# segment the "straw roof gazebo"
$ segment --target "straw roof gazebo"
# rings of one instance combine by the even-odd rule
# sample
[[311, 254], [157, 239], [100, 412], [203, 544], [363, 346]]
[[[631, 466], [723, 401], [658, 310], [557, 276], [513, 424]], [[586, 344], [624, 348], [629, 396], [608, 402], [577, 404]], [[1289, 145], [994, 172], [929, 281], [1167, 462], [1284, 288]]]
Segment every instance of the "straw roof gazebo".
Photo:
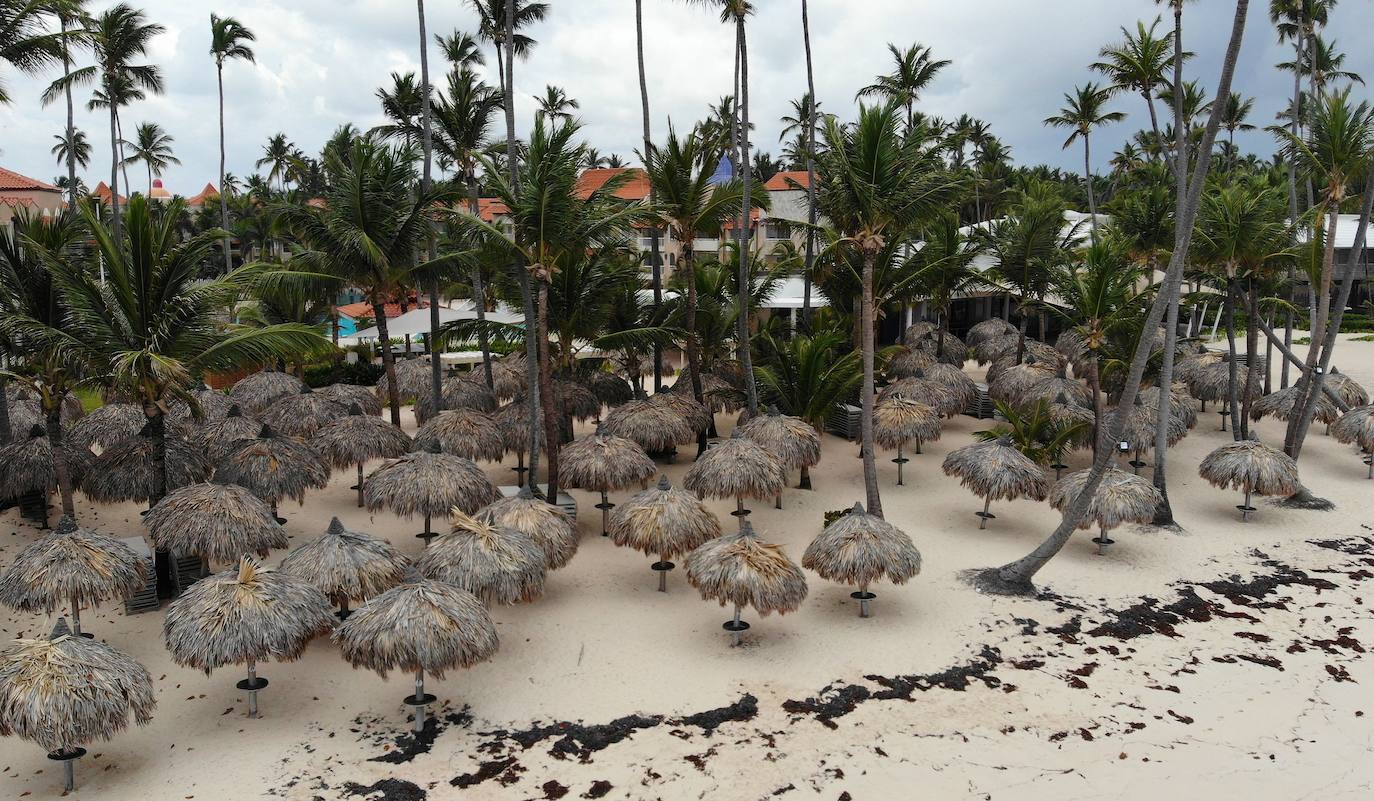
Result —
[[938, 440], [941, 435], [941, 417], [934, 408], [910, 399], [897, 393], [879, 402], [874, 409], [874, 439], [880, 447], [896, 449], [897, 454], [893, 461], [897, 466], [897, 485], [904, 485], [903, 471], [905, 463], [909, 461], [903, 454], [903, 448], [907, 442], [915, 441], [919, 454], [922, 442]]
[[672, 452], [677, 444], [690, 442], [695, 438], [696, 432], [684, 416], [668, 405], [647, 400], [632, 400], [611, 410], [604, 419], [604, 426], [607, 433], [631, 440], [649, 453]]
[[980, 519], [980, 529], [985, 529], [987, 521], [996, 517], [988, 511], [992, 500], [1012, 500], [1023, 497], [1042, 502], [1050, 490], [1050, 485], [1041, 467], [1014, 447], [1011, 437], [1005, 435], [996, 439], [979, 442], [956, 449], [947, 455], [942, 465], [943, 472], [947, 475], [958, 477], [962, 485], [985, 500], [984, 509], [976, 514]]
[[1219, 351], [1212, 350], [1199, 343], [1195, 352], [1177, 359], [1173, 369], [1173, 380], [1190, 387], [1203, 370], [1221, 360], [1224, 355]]
[[[776, 407], [769, 407], [766, 413], [750, 419], [740, 427], [744, 436], [756, 442], [782, 463], [784, 470], [795, 469], [800, 471], [799, 488], [811, 489], [809, 469], [818, 463], [822, 455], [820, 434], [811, 424], [799, 417], [780, 414]], [[776, 498], [777, 508], [782, 508], [781, 495]]]
[[1248, 522], [1249, 514], [1255, 510], [1250, 503], [1252, 495], [1271, 496], [1290, 496], [1301, 488], [1296, 461], [1284, 452], [1253, 439], [1242, 439], [1219, 447], [1206, 456], [1199, 465], [1199, 475], [1215, 487], [1244, 491], [1244, 501], [1238, 508], [1242, 513], [1242, 521]]
[[499, 491], [475, 463], [457, 455], [443, 453], [436, 444], [432, 444], [425, 449], [414, 451], [383, 464], [367, 476], [364, 482], [364, 504], [369, 511], [388, 510], [401, 517], [409, 518], [417, 514], [424, 516], [425, 528], [418, 536], [428, 545], [432, 537], [431, 524], [433, 516], [444, 516], [456, 508], [467, 514], [473, 514], [482, 507], [501, 498]]
[[384, 678], [392, 669], [415, 674], [415, 692], [402, 701], [414, 708], [413, 731], [418, 734], [424, 730], [425, 708], [437, 699], [424, 691], [426, 674], [441, 678], [452, 668], [466, 668], [491, 658], [499, 648], [498, 636], [489, 612], [471, 593], [446, 583], [426, 580], [413, 580], [398, 585], [368, 600], [335, 631], [334, 638], [340, 646], [342, 657], [355, 667], [374, 671]]
[[771, 453], [755, 442], [744, 437], [741, 429], [736, 429], [729, 439], [720, 442], [709, 449], [692, 464], [684, 478], [683, 487], [703, 497], [736, 499], [736, 509], [733, 514], [738, 518], [742, 531], [748, 511], [744, 506], [744, 497], [762, 500], [775, 497], [781, 492], [785, 482], [782, 463]]
[[481, 521], [497, 527], [506, 527], [524, 533], [533, 539], [544, 551], [547, 570], [562, 568], [573, 558], [580, 544], [573, 519], [561, 508], [535, 497], [530, 487], [522, 487], [515, 496], [504, 498], [482, 508], [475, 516]]
[[23, 548], [0, 574], [0, 603], [25, 612], [50, 614], [62, 604], [70, 604], [74, 633], [81, 635], [80, 612], [82, 606], [94, 608], [107, 599], [128, 597], [143, 587], [147, 578], [143, 561], [120, 541], [92, 530], [80, 528], [70, 517], [63, 517], [53, 531]]
[[867, 513], [861, 504], [856, 503], [852, 510], [830, 524], [812, 541], [803, 554], [802, 565], [828, 580], [859, 587], [850, 597], [859, 601], [860, 617], [869, 617], [869, 606], [875, 595], [868, 588], [873, 583], [884, 578], [899, 586], [921, 571], [921, 556], [909, 537], [883, 518]]
[[155, 547], [177, 555], [196, 556], [201, 559], [203, 572], [208, 574], [211, 564], [232, 564], [249, 555], [266, 556], [270, 549], [288, 548], [288, 538], [267, 504], [244, 487], [218, 479], [213, 482], [191, 484], [168, 493], [145, 516], [144, 521]]
[[109, 403], [94, 409], [77, 421], [66, 431], [65, 441], [75, 446], [87, 449], [97, 446], [104, 449], [125, 438], [136, 435], [148, 421], [141, 406], [127, 403]]
[[308, 438], [324, 425], [346, 415], [349, 409], [348, 405], [335, 400], [304, 385], [297, 393], [284, 396], [275, 401], [259, 414], [259, 420], [279, 433], [291, 437]]
[[[1083, 517], [1077, 525], [1081, 529], [1099, 528], [1099, 536], [1093, 539], [1100, 554], [1105, 546], [1115, 542], [1108, 537], [1108, 531], [1128, 522], [1151, 523], [1162, 496], [1150, 481], [1140, 476], [1111, 467], [1106, 471]], [[1048, 499], [1054, 509], [1063, 512], [1074, 502], [1086, 485], [1091, 469], [1083, 469], [1067, 475], [1050, 488]]]
[[257, 438], [240, 441], [220, 463], [219, 471], [223, 478], [246, 487], [256, 495], [271, 504], [275, 515], [277, 505], [282, 499], [289, 498], [303, 504], [305, 491], [311, 488], [324, 489], [328, 484], [330, 470], [318, 453], [301, 439], [276, 433], [271, 426], [264, 424]]
[[47, 750], [50, 759], [63, 762], [65, 793], [75, 791], [74, 761], [87, 754], [84, 746], [99, 740], [108, 740], [126, 728], [131, 718], [139, 725], [150, 723], [156, 702], [151, 675], [133, 658], [103, 643], [73, 634], [61, 619], [48, 638], [19, 639], [0, 656], [0, 735], [21, 737]]
[[[43, 499], [43, 514], [42, 527], [47, 529], [47, 496], [58, 489], [58, 473], [55, 457], [59, 452], [53, 445], [44, 428], [34, 424], [26, 437], [17, 436], [7, 445], [0, 449], [0, 498], [17, 498], [30, 493], [39, 493]], [[67, 468], [69, 481], [73, 487], [79, 487], [94, 460], [90, 452], [80, 447], [64, 444], [60, 450]]]
[[414, 448], [424, 448], [436, 442], [443, 452], [474, 460], [500, 462], [505, 452], [505, 443], [494, 419], [485, 412], [464, 408], [450, 408], [425, 421], [416, 432]]
[[546, 575], [546, 554], [540, 544], [527, 534], [511, 527], [484, 522], [455, 509], [451, 517], [452, 527], [449, 532], [439, 535], [416, 561], [416, 570], [428, 579], [445, 582], [471, 593], [486, 604], [511, 604], [532, 601], [542, 594]]
[[[1306, 391], [1306, 382], [1299, 381], [1289, 387], [1277, 390], [1253, 401], [1250, 408], [1252, 419], [1258, 420], [1269, 415], [1285, 422], [1297, 411], [1297, 407]], [[1323, 392], [1318, 394], [1314, 412], [1314, 419], [1328, 425], [1333, 424], [1342, 413], [1331, 399]]]
[[234, 403], [223, 418], [205, 423], [192, 434], [191, 441], [203, 449], [208, 457], [215, 463], [222, 461], [241, 441], [257, 437], [261, 430], [262, 424], [256, 420], [244, 415], [241, 407]]
[[656, 471], [656, 466], [640, 446], [630, 439], [609, 433], [609, 424], [603, 423], [592, 436], [581, 438], [563, 447], [560, 452], [559, 479], [565, 485], [599, 493], [601, 500], [597, 507], [602, 511], [603, 536], [608, 536], [608, 512], [614, 505], [608, 501], [608, 493], [648, 481]]
[[349, 600], [362, 601], [382, 593], [403, 581], [409, 561], [388, 542], [366, 533], [347, 530], [337, 517], [333, 517], [326, 531], [322, 536], [291, 551], [282, 561], [279, 569], [296, 576], [312, 585], [339, 606], [341, 619], [349, 617]]
[[354, 404], [358, 405], [363, 412], [368, 415], [381, 415], [383, 411], [383, 406], [373, 387], [351, 384], [339, 383], [330, 384], [315, 390], [315, 393], [349, 408]]
[[669, 560], [694, 549], [704, 543], [721, 535], [720, 522], [701, 500], [690, 493], [674, 488], [664, 474], [654, 486], [634, 495], [611, 514], [609, 529], [612, 540], [616, 546], [628, 546], [647, 555], [657, 555], [660, 560], [651, 566], [659, 575], [659, 592], [666, 592], [666, 574], [675, 567]]
[[333, 421], [316, 431], [309, 441], [310, 446], [333, 468], [356, 467], [357, 479], [357, 507], [363, 507], [363, 465], [370, 459], [399, 457], [411, 449], [412, 439], [400, 429], [379, 417], [366, 414], [361, 404], [353, 403], [348, 415]]
[[91, 499], [99, 503], [114, 503], [124, 501], [148, 501], [180, 487], [207, 480], [213, 471], [213, 465], [202, 449], [193, 446], [186, 440], [168, 431], [163, 438], [166, 480], [164, 485], [155, 467], [155, 442], [147, 426], [137, 435], [124, 439], [105, 450], [91, 462], [82, 484], [82, 491]]
[[249, 695], [249, 717], [258, 717], [257, 694], [268, 682], [257, 675], [257, 663], [266, 659], [289, 661], [299, 658], [312, 638], [331, 631], [335, 622], [327, 597], [311, 584], [286, 571], [264, 571], [253, 559], [244, 556], [236, 566], [197, 582], [168, 606], [163, 628], [164, 642], [176, 664], [203, 670], [208, 674], [218, 667], [246, 663], [248, 678], [237, 685]]
[[1010, 351], [1013, 355], [1019, 339], [1019, 335], [1017, 331], [1013, 330], [1008, 332], [1002, 332], [974, 339], [972, 330], [966, 340], [977, 363], [982, 364], [991, 362]]
[[749, 522], [741, 520], [740, 531], [722, 535], [699, 546], [687, 555], [685, 565], [687, 580], [705, 599], [717, 601], [721, 606], [732, 605], [734, 609], [733, 618], [722, 627], [731, 633], [732, 645], [739, 646], [743, 633], [750, 625], [740, 619], [743, 607], [753, 607], [762, 617], [774, 612], [785, 614], [799, 608], [807, 593], [806, 579], [800, 568], [783, 552], [781, 546], [767, 543], [757, 536]]
[[1365, 405], [1350, 410], [1333, 423], [1330, 430], [1331, 435], [1340, 443], [1357, 445], [1366, 455], [1366, 461], [1369, 465], [1368, 478], [1374, 479], [1374, 458], [1369, 457], [1374, 454], [1374, 406]]
[[230, 397], [249, 415], [258, 415], [265, 411], [276, 401], [291, 394], [299, 393], [305, 383], [291, 374], [272, 370], [264, 370], [252, 374], [236, 382], [230, 390]]

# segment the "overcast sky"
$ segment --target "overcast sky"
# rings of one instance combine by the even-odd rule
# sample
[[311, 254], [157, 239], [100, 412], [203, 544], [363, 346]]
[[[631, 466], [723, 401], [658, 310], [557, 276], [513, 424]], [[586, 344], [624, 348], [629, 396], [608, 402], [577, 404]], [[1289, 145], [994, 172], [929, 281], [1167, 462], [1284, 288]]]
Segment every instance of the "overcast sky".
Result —
[[[349, 121], [365, 129], [383, 121], [373, 91], [390, 81], [389, 72], [418, 70], [415, 4], [398, 0], [132, 0], [168, 30], [155, 41], [149, 60], [163, 67], [167, 91], [122, 112], [127, 135], [142, 121], [158, 121], [175, 139], [175, 152], [183, 161], [164, 176], [169, 190], [189, 196], [217, 177], [215, 70], [207, 51], [209, 12], [234, 15], [256, 33], [257, 64], [231, 63], [225, 71], [230, 173], [249, 175], [267, 137], [279, 131], [312, 155], [336, 126]], [[810, 14], [818, 96], [825, 111], [852, 119], [855, 91], [891, 66], [885, 44], [923, 43], [954, 63], [941, 74], [920, 105], [928, 113], [952, 118], [963, 112], [988, 121], [994, 133], [1009, 145], [1016, 163], [1048, 163], [1081, 170], [1081, 151], [1061, 151], [1064, 133], [1043, 126], [1075, 84], [1100, 79], [1087, 69], [1100, 47], [1120, 39], [1120, 27], [1155, 18], [1159, 7], [1147, 0], [810, 0]], [[530, 59], [516, 65], [517, 125], [525, 131], [545, 84], [557, 84], [579, 100], [586, 139], [596, 148], [631, 158], [641, 138], [632, 0], [552, 0], [549, 20], [528, 32], [539, 42]], [[713, 13], [675, 0], [644, 0], [646, 55], [655, 136], [662, 136], [669, 118], [686, 128], [730, 90], [733, 35]], [[756, 0], [757, 13], [749, 22], [752, 117], [757, 127], [755, 145], [778, 153], [779, 118], [806, 89], [799, 0]], [[0, 165], [46, 181], [62, 172], [49, 152], [65, 121], [61, 104], [43, 109], [38, 96], [53, 76], [23, 77], [2, 66], [14, 103], [0, 109]], [[1262, 128], [1286, 102], [1292, 82], [1273, 67], [1292, 52], [1277, 44], [1264, 1], [1253, 0], [1235, 90], [1257, 98], [1253, 121]], [[1185, 46], [1199, 55], [1188, 64], [1191, 76], [1214, 88], [1235, 7], [1227, 0], [1204, 0], [1186, 6]], [[1374, 50], [1358, 46], [1374, 20], [1371, 0], [1344, 0], [1333, 16], [1331, 33], [1348, 53], [1347, 68], [1374, 77]], [[1094, 137], [1095, 168], [1101, 170], [1120, 143], [1149, 122], [1139, 96], [1121, 96], [1112, 105], [1130, 118]], [[86, 89], [78, 97], [77, 126], [87, 131], [96, 150], [85, 178], [90, 186], [108, 173], [108, 119], [85, 111]], [[431, 33], [476, 29], [475, 18], [464, 0], [430, 0], [426, 5]], [[1273, 140], [1262, 131], [1237, 138], [1242, 146], [1268, 155]], [[147, 184], [140, 170], [129, 171], [136, 190]], [[442, 55], [431, 47], [431, 68], [442, 69]], [[111, 4], [95, 0], [96, 11]]]

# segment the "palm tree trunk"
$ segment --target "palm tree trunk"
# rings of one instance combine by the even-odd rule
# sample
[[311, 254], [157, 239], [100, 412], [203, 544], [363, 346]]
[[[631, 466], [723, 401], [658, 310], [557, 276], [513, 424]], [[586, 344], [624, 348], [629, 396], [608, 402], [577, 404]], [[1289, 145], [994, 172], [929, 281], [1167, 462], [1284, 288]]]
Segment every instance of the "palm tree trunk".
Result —
[[[1166, 463], [1168, 446], [1168, 434], [1173, 413], [1172, 392], [1174, 365], [1177, 342], [1180, 291], [1175, 291], [1169, 299], [1165, 327], [1165, 342], [1158, 379], [1159, 404], [1156, 421], [1152, 482], [1160, 494], [1161, 500], [1156, 509], [1152, 524], [1161, 527], [1178, 527], [1173, 514], [1167, 491]], [[1180, 184], [1179, 195], [1183, 195], [1183, 188]], [[1153, 275], [1154, 267], [1152, 262], [1150, 269]]]
[[808, 179], [807, 193], [808, 207], [808, 226], [805, 243], [805, 271], [803, 275], [803, 293], [802, 322], [804, 330], [810, 333], [811, 311], [811, 276], [814, 263], [816, 211], [814, 158], [813, 158], [816, 121], [815, 117], [816, 101], [814, 75], [809, 29], [808, 1], [802, 0], [801, 7], [809, 102], [806, 116], [805, 161]]
[[[1303, 54], [1302, 37], [1298, 35], [1295, 39], [1295, 62], [1292, 104], [1292, 117], [1290, 121], [1290, 132], [1295, 139], [1298, 135], [1299, 108], [1302, 96], [1300, 67]], [[1292, 309], [1296, 303], [1296, 266], [1290, 261], [1287, 272], [1289, 309], [1285, 311], [1283, 344], [1288, 348], [1292, 347], [1294, 320]], [[1296, 160], [1286, 158], [1286, 166], [1289, 194], [1289, 218], [1294, 225], [1299, 219], [1299, 207], [1297, 185]], [[1281, 367], [1280, 388], [1288, 388], [1290, 364], [1286, 359]]]
[[741, 115], [740, 138], [742, 189], [742, 203], [738, 273], [738, 351], [744, 374], [748, 408], [751, 416], [758, 415], [758, 395], [753, 371], [750, 338], [750, 303], [752, 295], [751, 215], [751, 169], [749, 135], [748, 55], [744, 16], [739, 14], [736, 18], [736, 30], [740, 69], [740, 96], [737, 104]]
[[[0, 446], [9, 445], [12, 435], [12, 429], [7, 390], [9, 384], [7, 379], [0, 377]], [[0, 360], [0, 367], [6, 367], [4, 363]]]
[[[485, 289], [480, 264], [473, 268], [471, 276], [474, 309], [479, 326], [478, 339], [485, 381], [488, 389], [494, 389], [494, 383], [489, 338], [485, 328], [486, 311], [485, 306], [486, 300]], [[469, 171], [466, 177], [469, 189], [469, 209], [474, 218], [480, 218], [480, 207], [476, 177]]]
[[1090, 231], [1094, 241], [1096, 240], [1097, 222], [1096, 207], [1090, 162], [1090, 145], [1089, 134], [1083, 133], [1084, 149], [1084, 175], [1090, 214]]
[[[1335, 233], [1339, 209], [1337, 204], [1332, 203], [1328, 216], [1317, 305], [1312, 321], [1309, 346], [1302, 375], [1306, 385], [1300, 396], [1305, 409], [1308, 396], [1313, 390], [1322, 345], [1326, 337], [1331, 297], [1330, 298], [1334, 260]], [[1284, 449], [1287, 454], [1294, 457], [1299, 453], [1298, 432], [1302, 415], [1297, 413], [1290, 418], [1285, 438]]]
[[388, 403], [390, 407], [390, 416], [392, 424], [397, 427], [401, 427], [400, 412], [400, 395], [397, 383], [394, 355], [390, 344], [384, 303], [374, 301], [373, 305], [379, 342], [381, 346], [384, 369], [388, 384]]
[[[224, 111], [224, 94], [222, 70], [222, 63], [217, 62], [217, 74], [219, 129], [219, 149], [220, 153], [218, 186], [221, 221], [221, 227], [227, 231], [229, 230], [227, 191], [224, 185], [224, 181], [226, 170], [226, 145]], [[226, 235], [222, 242], [225, 270], [226, 274], [232, 270], [231, 244], [230, 237]]]
[[120, 161], [119, 154], [119, 140], [115, 106], [111, 102], [109, 110], [109, 125], [111, 141], [111, 198], [112, 218], [114, 238], [117, 244], [122, 241], [122, 225], [119, 201], [119, 186], [118, 177]]
[[1241, 436], [1241, 424], [1239, 418], [1238, 393], [1238, 370], [1234, 318], [1235, 280], [1228, 277], [1225, 290], [1224, 309], [1229, 356], [1228, 367], [1228, 380], [1227, 407], [1232, 429], [1233, 439], [1238, 440]]
[[550, 276], [545, 274], [538, 277], [539, 294], [538, 313], [538, 341], [542, 348], [538, 371], [540, 393], [543, 400], [543, 417], [547, 468], [547, 502], [557, 505], [560, 443], [562, 439], [561, 417], [552, 384], [552, 356], [548, 317]]
[[[421, 186], [422, 196], [429, 193], [432, 183], [433, 144], [426, 21], [423, 0], [416, 0], [417, 6], [420, 50], [422, 139], [423, 162]], [[439, 278], [431, 275], [429, 283], [429, 329], [427, 347], [430, 355], [432, 400], [435, 413], [443, 410], [442, 387], [442, 363], [440, 357], [440, 348]], [[427, 258], [432, 262], [436, 257], [434, 226], [430, 223], [427, 227]]]
[[883, 518], [874, 450], [874, 404], [875, 400], [874, 375], [875, 346], [874, 341], [874, 272], [876, 252], [866, 247], [862, 273], [861, 324], [863, 384], [861, 390], [861, 454], [863, 462], [864, 480], [868, 513]]
[[[644, 158], [648, 160], [652, 147], [649, 98], [644, 53], [643, 16], [642, 0], [635, 0], [635, 17], [638, 73], [641, 102]], [[655, 314], [662, 303], [662, 272], [660, 247], [659, 229], [656, 225], [650, 229], [650, 252]], [[653, 347], [653, 371], [655, 393], [662, 390], [662, 346], [656, 343]], [[653, 204], [652, 186], [648, 194], [647, 202], [652, 208]]]
[[[69, 182], [69, 207], [75, 211], [77, 204], [76, 161], [76, 151], [74, 137], [74, 106], [71, 83], [67, 81], [64, 86], [67, 119], [66, 130], [68, 148], [66, 163]], [[64, 79], [69, 79], [71, 62], [67, 36], [68, 30], [68, 18], [66, 14], [60, 14], [59, 19], [62, 36]]]
[[[1154, 102], [1154, 97], [1152, 91], [1141, 92], [1146, 102], [1155, 144], [1159, 149], [1161, 156], [1166, 162], [1166, 164], [1170, 161], [1165, 154], [1162, 135], [1159, 127], [1157, 114]], [[1177, 81], [1177, 72], [1175, 78]], [[1176, 126], [1180, 128], [1183, 126]]]
[[1243, 395], [1241, 399], [1240, 424], [1242, 438], [1249, 437], [1249, 419], [1251, 403], [1254, 396], [1256, 379], [1255, 368], [1258, 362], [1258, 300], [1253, 278], [1248, 278], [1247, 283], [1247, 323], [1246, 338], [1247, 372]]
[[52, 408], [46, 410], [46, 421], [48, 438], [53, 454], [54, 469], [61, 501], [62, 514], [75, 520], [75, 512], [73, 496], [73, 486], [70, 469], [63, 449], [64, 434], [61, 413], [64, 391], [53, 398], [49, 403]]
[[1102, 397], [1100, 367], [1098, 354], [1094, 351], [1089, 351], [1090, 356], [1088, 376], [1088, 382], [1091, 392], [1094, 418], [1093, 429], [1093, 444], [1092, 449], [1095, 458], [1102, 451], [1111, 452], [1111, 448], [1105, 448], [1103, 440], [1103, 401]]
[[[687, 297], [685, 315], [686, 341], [685, 346], [690, 384], [694, 400], [701, 404], [705, 401], [702, 387], [700, 357], [696, 328], [697, 314], [697, 291], [695, 271], [695, 257], [690, 236], [695, 237], [695, 231], [684, 232], [682, 257], [680, 261], [687, 290]], [[698, 438], [698, 456], [705, 452], [707, 435], [703, 431]]]

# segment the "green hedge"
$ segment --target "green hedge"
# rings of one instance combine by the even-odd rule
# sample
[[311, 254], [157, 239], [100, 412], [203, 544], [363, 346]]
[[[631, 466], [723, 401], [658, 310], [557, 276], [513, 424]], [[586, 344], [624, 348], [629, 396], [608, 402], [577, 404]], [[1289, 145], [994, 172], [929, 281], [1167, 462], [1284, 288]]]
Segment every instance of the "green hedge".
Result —
[[377, 384], [384, 372], [384, 367], [359, 361], [355, 363], [340, 362], [309, 365], [305, 368], [304, 375], [305, 383], [312, 388], [316, 388], [339, 383], [373, 386]]

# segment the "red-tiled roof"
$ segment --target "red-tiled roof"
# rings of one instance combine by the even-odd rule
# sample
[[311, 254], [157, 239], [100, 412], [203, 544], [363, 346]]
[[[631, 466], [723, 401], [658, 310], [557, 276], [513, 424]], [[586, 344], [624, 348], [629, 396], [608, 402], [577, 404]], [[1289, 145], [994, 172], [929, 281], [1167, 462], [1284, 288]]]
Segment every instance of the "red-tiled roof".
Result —
[[644, 170], [639, 168], [599, 168], [585, 171], [580, 177], [575, 191], [579, 197], [586, 198], [601, 188], [616, 175], [629, 172], [630, 176], [614, 193], [616, 197], [627, 200], [641, 200], [647, 197], [650, 191], [650, 181]]
[[4, 168], [0, 166], [0, 190], [33, 191], [60, 191], [57, 187], [38, 180], [20, 174]]
[[12, 208], [27, 207], [37, 208], [37, 204], [33, 199], [29, 198], [10, 197], [0, 196], [0, 205], [7, 206]]
[[478, 216], [484, 221], [490, 223], [494, 221], [496, 216], [509, 214], [510, 208], [500, 200], [493, 198], [478, 198]]
[[[106, 204], [110, 203], [112, 193], [110, 187], [102, 180], [89, 194]], [[127, 198], [122, 195], [119, 198], [119, 203], [123, 204], [127, 202]]]
[[[376, 314], [371, 302], [364, 301], [355, 303], [338, 306], [337, 310], [340, 314], [356, 320], [363, 317], [371, 319]], [[387, 303], [384, 307], [386, 317], [390, 319], [398, 317], [403, 313], [399, 303]], [[407, 310], [418, 308], [428, 308], [429, 304], [425, 301], [412, 299], [408, 305]]]
[[212, 199], [217, 200], [219, 196], [219, 192], [213, 184], [208, 182], [200, 193], [187, 200], [188, 206], [200, 206]]
[[766, 191], [784, 191], [796, 189], [807, 189], [809, 185], [809, 174], [805, 171], [785, 171], [774, 174], [765, 184]]

